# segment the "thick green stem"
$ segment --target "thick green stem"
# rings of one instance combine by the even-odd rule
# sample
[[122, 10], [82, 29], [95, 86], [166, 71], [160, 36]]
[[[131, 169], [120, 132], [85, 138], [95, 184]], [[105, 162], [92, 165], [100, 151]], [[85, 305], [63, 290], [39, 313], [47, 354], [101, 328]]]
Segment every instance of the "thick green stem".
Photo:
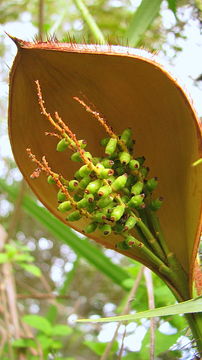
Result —
[[97, 42], [102, 44], [106, 44], [106, 41], [102, 33], [88, 9], [82, 0], [74, 0], [74, 2], [78, 9], [79, 9], [84, 20], [86, 22], [90, 29]]
[[[169, 268], [171, 272], [168, 275], [169, 282], [167, 284], [170, 288], [178, 301], [185, 301], [190, 299], [190, 294], [188, 281], [188, 277], [181, 265], [178, 261], [175, 255], [169, 249], [166, 242], [160, 225], [159, 220], [155, 212], [148, 210], [147, 215], [150, 220], [156, 236], [158, 239], [159, 243], [165, 254], [167, 259]], [[202, 355], [202, 313], [193, 313], [187, 314], [185, 316], [192, 332], [193, 338], [195, 339], [198, 351], [200, 356]]]
[[193, 338], [195, 339], [200, 358], [202, 358], [202, 313], [192, 313], [190, 314], [186, 314], [185, 316], [187, 320], [189, 325], [192, 332]]
[[156, 255], [162, 260], [164, 261], [165, 260], [165, 256], [159, 244], [155, 238], [154, 236], [149, 229], [141, 219], [142, 218], [138, 218], [137, 221], [137, 225], [141, 230], [142, 232], [145, 236], [149, 244], [153, 249], [154, 250]]

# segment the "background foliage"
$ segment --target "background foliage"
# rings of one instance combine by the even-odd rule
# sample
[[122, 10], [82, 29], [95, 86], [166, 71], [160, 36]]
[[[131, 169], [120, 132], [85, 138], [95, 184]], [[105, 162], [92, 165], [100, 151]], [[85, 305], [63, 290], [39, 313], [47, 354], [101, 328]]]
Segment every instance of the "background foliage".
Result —
[[[154, 307], [169, 305], [174, 303], [174, 297], [160, 279], [139, 264], [111, 251], [102, 248], [63, 225], [43, 208], [26, 186], [14, 162], [9, 149], [6, 125], [8, 66], [13, 60], [11, 44], [3, 30], [9, 31], [12, 35], [30, 39], [34, 33], [41, 39], [45, 39], [47, 35], [65, 41], [106, 42], [147, 48], [152, 51], [159, 51], [172, 65], [190, 38], [186, 28], [187, 18], [199, 29], [202, 5], [200, 0], [170, 0], [166, 1], [154, 0], [131, 1], [127, 0], [89, 0], [84, 3], [80, 1], [52, 0], [17, 1], [1, 1], [0, 20], [2, 26], [2, 36], [0, 40], [2, 93], [0, 107], [1, 148], [0, 153], [0, 251], [0, 275], [1, 279], [0, 294], [0, 359], [5, 360], [40, 360], [53, 359], [57, 360], [108, 359], [142, 360], [153, 359], [190, 359], [194, 357], [194, 350], [190, 342], [185, 321], [181, 316], [173, 316], [156, 319], [151, 321], [144, 319], [128, 324], [121, 324], [117, 329], [117, 324], [77, 324], [73, 321], [81, 317], [100, 317], [145, 310]], [[200, 72], [192, 82], [200, 88]], [[83, 9], [81, 5], [87, 5], [88, 13]], [[23, 27], [29, 31], [22, 34]]]

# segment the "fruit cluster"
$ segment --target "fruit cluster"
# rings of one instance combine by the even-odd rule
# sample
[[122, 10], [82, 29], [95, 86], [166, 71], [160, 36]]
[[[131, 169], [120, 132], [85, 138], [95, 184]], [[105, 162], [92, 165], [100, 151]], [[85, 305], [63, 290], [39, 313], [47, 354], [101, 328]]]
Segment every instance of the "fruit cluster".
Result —
[[110, 235], [111, 233], [123, 235], [124, 240], [123, 244], [118, 244], [119, 247], [129, 247], [133, 245], [137, 239], [132, 235], [134, 227], [148, 237], [148, 232], [142, 220], [142, 216], [146, 208], [156, 212], [161, 206], [162, 202], [162, 198], [152, 198], [152, 193], [156, 188], [158, 184], [158, 180], [156, 177], [148, 178], [149, 169], [144, 165], [145, 157], [133, 157], [133, 151], [135, 142], [132, 137], [132, 132], [130, 128], [126, 128], [119, 136], [114, 133], [112, 129], [100, 115], [100, 114], [92, 110], [84, 103], [80, 100], [75, 98], [85, 107], [87, 111], [92, 113], [106, 130], [108, 136], [100, 141], [103, 151], [103, 157], [96, 157], [86, 150], [87, 144], [86, 140], [78, 140], [69, 128], [62, 120], [56, 112], [55, 115], [55, 120], [47, 113], [43, 103], [41, 92], [39, 84], [37, 84], [39, 101], [43, 114], [47, 117], [59, 134], [50, 134], [61, 138], [57, 145], [57, 151], [62, 152], [68, 150], [72, 151], [71, 160], [80, 164], [72, 179], [68, 180], [51, 170], [44, 156], [41, 163], [32, 153], [30, 149], [26, 149], [32, 159], [38, 165], [38, 169], [31, 175], [36, 178], [41, 170], [45, 171], [48, 176], [48, 183], [57, 185], [59, 189], [57, 197], [58, 203], [58, 211], [67, 214], [65, 219], [69, 222], [77, 221], [84, 216], [88, 219], [88, 225], [82, 230], [86, 234], [93, 233], [97, 228], [105, 236]]

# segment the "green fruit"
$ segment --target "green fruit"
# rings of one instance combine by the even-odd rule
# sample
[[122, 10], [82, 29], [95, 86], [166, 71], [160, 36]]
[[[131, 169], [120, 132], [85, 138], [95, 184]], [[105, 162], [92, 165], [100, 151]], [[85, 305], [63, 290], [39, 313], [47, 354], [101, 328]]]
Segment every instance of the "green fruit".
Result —
[[115, 177], [113, 176], [109, 176], [107, 179], [108, 184], [110, 185], [115, 181]]
[[106, 224], [99, 226], [99, 230], [104, 234], [102, 235], [108, 236], [106, 235], [110, 235], [112, 230], [110, 225]]
[[[56, 183], [54, 179], [50, 174], [47, 179], [47, 182], [50, 184], [55, 184]], [[57, 174], [54, 175], [58, 178], [60, 176]]]
[[100, 139], [102, 140], [100, 142], [101, 146], [106, 147], [110, 139], [109, 137], [107, 138]]
[[71, 207], [71, 202], [69, 201], [65, 201], [63, 202], [59, 205], [57, 209], [61, 212], [63, 213], [67, 211], [71, 210], [72, 206]]
[[128, 196], [126, 195], [125, 195], [121, 197], [122, 202], [126, 204], [126, 202], [127, 204], [129, 200], [130, 200]]
[[128, 207], [129, 206], [133, 208], [138, 208], [143, 202], [145, 195], [143, 194], [138, 194], [140, 195], [136, 195], [132, 197], [128, 203]]
[[77, 190], [79, 182], [76, 180], [70, 180], [68, 185], [68, 189], [69, 191], [73, 191]]
[[93, 213], [95, 211], [96, 207], [96, 202], [88, 202], [87, 208], [86, 209], [89, 213]]
[[75, 179], [79, 180], [83, 179], [82, 178], [79, 173], [79, 170], [75, 172], [74, 177]]
[[130, 174], [127, 179], [127, 181], [125, 187], [128, 188], [132, 186], [136, 181], [137, 177], [131, 174]]
[[128, 177], [126, 173], [122, 175], [117, 178], [116, 179], [112, 184], [111, 186], [113, 191], [118, 191], [124, 188], [126, 184], [127, 178]]
[[139, 171], [144, 178], [146, 178], [149, 172], [149, 168], [147, 167], [142, 166], [139, 170]]
[[106, 185], [101, 187], [100, 188], [98, 192], [98, 194], [99, 196], [104, 198], [111, 194], [112, 190], [111, 186], [110, 185]]
[[84, 152], [84, 156], [89, 160], [92, 160], [92, 156], [90, 152]]
[[57, 198], [58, 202], [62, 202], [66, 200], [66, 195], [63, 193], [61, 189], [58, 191]]
[[150, 202], [149, 206], [151, 210], [156, 211], [161, 207], [163, 202], [163, 198], [162, 197], [158, 197], [160, 198], [155, 199]]
[[108, 141], [107, 145], [105, 149], [105, 153], [108, 155], [111, 155], [115, 152], [117, 144], [117, 139], [115, 138], [110, 138], [109, 143]]
[[150, 192], [151, 192], [156, 189], [157, 185], [158, 185], [158, 181], [157, 177], [154, 177], [148, 180], [147, 181], [145, 185], [145, 188]]
[[69, 144], [65, 138], [64, 138], [60, 140], [57, 145], [56, 150], [60, 152], [61, 152], [67, 149]]
[[93, 220], [97, 222], [104, 222], [102, 221], [106, 220], [106, 216], [101, 212], [98, 212], [93, 215]]
[[123, 166], [119, 166], [121, 167], [117, 167], [115, 170], [117, 176], [120, 176], [124, 174], [125, 172], [125, 170]]
[[144, 184], [142, 181], [138, 181], [132, 186], [131, 190], [131, 194], [136, 195], [138, 195], [142, 192]]
[[79, 170], [79, 175], [82, 177], [88, 176], [91, 172], [91, 169], [89, 169], [88, 165], [83, 165]]
[[101, 163], [105, 168], [110, 168], [114, 165], [114, 161], [106, 158], [107, 159], [102, 160]]
[[125, 205], [123, 204], [124, 205], [119, 205], [113, 208], [111, 215], [111, 219], [112, 221], [116, 221], [121, 220], [119, 219], [123, 216], [125, 209]]
[[87, 234], [91, 233], [95, 231], [97, 227], [97, 223], [93, 222], [89, 224], [85, 227], [84, 232]]
[[119, 159], [122, 164], [127, 165], [130, 161], [131, 157], [129, 153], [124, 151], [125, 152], [120, 152], [119, 155]]
[[79, 140], [78, 142], [82, 150], [83, 149], [87, 146], [87, 144], [86, 140]]
[[126, 237], [125, 241], [128, 246], [131, 247], [138, 243], [139, 245], [140, 243], [140, 242], [136, 240], [133, 236], [130, 235]]
[[93, 157], [92, 160], [93, 164], [96, 165], [101, 161], [101, 158], [99, 157]]
[[102, 184], [102, 180], [98, 179], [96, 180], [95, 180], [89, 183], [87, 187], [86, 188], [85, 192], [87, 193], [96, 194], [98, 191]]
[[99, 178], [100, 177], [102, 179], [106, 179], [110, 176], [113, 176], [114, 172], [114, 170], [109, 168], [107, 169], [108, 168], [104, 168], [100, 170]]
[[83, 194], [79, 192], [78, 191], [75, 195], [74, 193], [74, 199], [77, 203], [79, 201], [83, 198]]
[[83, 191], [91, 181], [92, 179], [88, 176], [84, 176], [86, 177], [83, 177], [81, 181], [79, 183], [79, 189], [80, 187]]
[[143, 156], [139, 157], [138, 157], [134, 160], [137, 160], [140, 166], [142, 166], [145, 161], [145, 157]]
[[120, 139], [127, 145], [130, 143], [132, 135], [132, 132], [130, 128], [128, 128], [124, 130], [122, 134]]
[[131, 170], [135, 170], [139, 169], [140, 165], [138, 161], [135, 159], [131, 159], [133, 160], [130, 160], [129, 165], [129, 167]]
[[72, 154], [70, 158], [71, 158], [72, 161], [78, 162], [82, 162], [82, 160], [80, 156], [80, 153], [78, 152], [76, 152]]
[[109, 197], [111, 196], [107, 197], [103, 198], [103, 197], [97, 201], [97, 206], [100, 208], [104, 208], [108, 206], [108, 205], [112, 203], [113, 199], [113, 197]]
[[81, 215], [79, 211], [77, 210], [73, 212], [67, 216], [66, 220], [69, 221], [78, 221], [81, 217]]
[[125, 224], [124, 229], [125, 231], [132, 230], [130, 229], [134, 228], [135, 224], [136, 224], [137, 220], [134, 216], [130, 216], [127, 220]]

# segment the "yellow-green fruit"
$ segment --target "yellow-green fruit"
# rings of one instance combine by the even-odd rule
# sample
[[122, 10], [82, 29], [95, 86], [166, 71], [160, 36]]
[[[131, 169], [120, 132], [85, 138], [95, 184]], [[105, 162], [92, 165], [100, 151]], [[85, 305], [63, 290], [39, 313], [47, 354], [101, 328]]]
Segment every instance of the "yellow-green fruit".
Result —
[[98, 212], [93, 215], [93, 220], [97, 222], [104, 222], [102, 221], [106, 220], [106, 216], [101, 212]]
[[125, 205], [123, 204], [124, 205], [119, 205], [114, 208], [113, 209], [111, 215], [111, 220], [113, 221], [117, 221], [123, 216], [125, 209]]
[[102, 235], [108, 236], [106, 235], [110, 235], [112, 230], [110, 225], [106, 224], [99, 226], [99, 230], [104, 234]]
[[142, 181], [140, 181], [136, 182], [132, 187], [131, 190], [131, 194], [136, 195], [138, 195], [142, 192], [144, 184]]
[[98, 194], [99, 196], [104, 198], [110, 195], [112, 191], [112, 189], [110, 185], [106, 185], [101, 187], [100, 188], [98, 192]]
[[138, 161], [139, 160], [133, 159], [132, 160], [131, 159], [129, 163], [129, 167], [131, 170], [135, 170], [139, 169], [140, 165]]
[[58, 202], [62, 202], [66, 200], [66, 195], [61, 191], [63, 190], [59, 190], [58, 195], [57, 193], [57, 198]]
[[89, 169], [88, 165], [83, 165], [79, 170], [79, 175], [82, 177], [88, 176], [91, 172], [91, 169]]
[[[47, 179], [47, 182], [50, 184], [55, 184], [56, 183], [54, 179], [50, 174]], [[58, 174], [55, 174], [56, 177], [58, 177]]]
[[93, 222], [89, 224], [85, 227], [84, 232], [87, 234], [91, 233], [95, 231], [97, 227], [97, 223]]
[[125, 231], [132, 230], [130, 229], [134, 228], [135, 224], [136, 224], [137, 220], [134, 216], [130, 216], [127, 220], [125, 224], [124, 229]]
[[115, 138], [110, 138], [109, 143], [108, 141], [107, 145], [105, 149], [105, 153], [108, 155], [111, 155], [115, 152], [117, 144], [117, 139]]
[[119, 155], [119, 159], [122, 164], [127, 165], [130, 161], [131, 157], [129, 153], [124, 151], [125, 152], [120, 152]]
[[73, 212], [67, 216], [66, 220], [69, 221], [78, 221], [81, 217], [81, 215], [79, 211], [77, 210]]
[[120, 176], [113, 182], [111, 186], [113, 191], [117, 191], [123, 189], [125, 186], [127, 179], [127, 175], [126, 173]]
[[57, 151], [61, 152], [67, 149], [69, 144], [65, 138], [64, 138], [58, 142], [56, 149]]
[[80, 155], [80, 153], [78, 152], [76, 152], [71, 155], [71, 160], [77, 162], [81, 162], [82, 161]]
[[151, 210], [156, 211], [161, 207], [163, 202], [163, 198], [162, 197], [158, 197], [160, 198], [155, 199], [150, 202], [149, 206]]
[[57, 209], [61, 212], [63, 213], [67, 211], [71, 210], [72, 206], [71, 207], [71, 202], [69, 201], [63, 201], [58, 207]]
[[69, 191], [73, 191], [77, 190], [79, 183], [77, 180], [70, 180], [68, 185], [68, 189]]
[[127, 145], [130, 143], [132, 135], [132, 130], [129, 128], [128, 128], [124, 130], [121, 136], [121, 140]]
[[158, 181], [157, 177], [154, 177], [148, 180], [147, 181], [145, 185], [145, 188], [150, 192], [151, 192], [156, 189], [157, 185], [158, 185]]
[[96, 179], [98, 180], [95, 180], [89, 183], [87, 187], [86, 188], [85, 192], [87, 193], [96, 194], [101, 186], [102, 184], [102, 180]]
[[91, 180], [90, 176], [86, 176], [83, 178], [82, 179], [79, 183], [79, 189], [80, 187], [83, 191], [91, 181], [92, 179]]
[[97, 206], [100, 208], [104, 208], [108, 206], [108, 205], [112, 203], [113, 199], [113, 197], [109, 197], [111, 196], [107, 197], [103, 198], [103, 197], [97, 201]]
[[129, 206], [133, 208], [138, 208], [143, 202], [145, 196], [143, 195], [145, 194], [138, 194], [140, 195], [136, 195], [132, 197], [128, 203], [128, 207]]

